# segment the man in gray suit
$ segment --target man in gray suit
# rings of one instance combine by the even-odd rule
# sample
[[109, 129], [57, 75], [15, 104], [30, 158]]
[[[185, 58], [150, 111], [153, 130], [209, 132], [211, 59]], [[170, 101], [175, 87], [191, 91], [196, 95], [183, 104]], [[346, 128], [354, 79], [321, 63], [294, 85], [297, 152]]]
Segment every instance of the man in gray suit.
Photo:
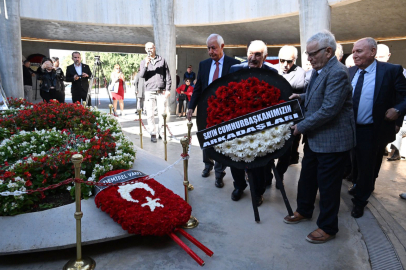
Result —
[[302, 168], [298, 185], [297, 209], [293, 216], [285, 216], [284, 222], [290, 224], [311, 219], [318, 189], [320, 194], [320, 212], [317, 222], [318, 228], [307, 236], [306, 240], [312, 243], [323, 243], [334, 238], [338, 230], [338, 215], [340, 203], [340, 194], [342, 182], [344, 161], [349, 152], [355, 145], [355, 131], [354, 116], [352, 108], [352, 90], [347, 68], [335, 58], [336, 42], [334, 37], [329, 31], [325, 30], [314, 35], [308, 39], [306, 50], [313, 69], [311, 80], [305, 94], [293, 94], [290, 98], [296, 98], [304, 103], [305, 119], [292, 127], [294, 135], [303, 134], [308, 138], [304, 148], [304, 157], [302, 163]]

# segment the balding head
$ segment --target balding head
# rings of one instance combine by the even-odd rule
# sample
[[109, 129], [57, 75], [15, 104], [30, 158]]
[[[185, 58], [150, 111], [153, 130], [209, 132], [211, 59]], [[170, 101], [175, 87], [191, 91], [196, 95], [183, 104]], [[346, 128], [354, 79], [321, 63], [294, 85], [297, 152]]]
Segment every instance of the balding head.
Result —
[[248, 63], [248, 64], [250, 68], [261, 68], [267, 56], [267, 47], [265, 43], [261, 40], [255, 40], [250, 43], [247, 53]]
[[224, 42], [224, 40], [220, 35], [216, 34], [212, 34], [207, 38], [206, 42], [208, 50], [208, 53], [210, 57], [211, 58], [215, 61], [219, 61], [223, 56]]
[[375, 57], [378, 61], [383, 62], [388, 62], [389, 59], [391, 55], [390, 51], [388, 46], [384, 44], [378, 44], [377, 47], [377, 53]]
[[377, 44], [375, 40], [372, 38], [368, 37], [359, 40], [355, 43], [352, 51], [353, 55], [354, 62], [357, 67], [364, 70], [366, 68], [375, 61], [375, 58], [377, 50]]
[[296, 47], [292, 46], [284, 45], [280, 50], [278, 55], [279, 57], [280, 69], [280, 73], [287, 73], [292, 67], [296, 62], [298, 51]]

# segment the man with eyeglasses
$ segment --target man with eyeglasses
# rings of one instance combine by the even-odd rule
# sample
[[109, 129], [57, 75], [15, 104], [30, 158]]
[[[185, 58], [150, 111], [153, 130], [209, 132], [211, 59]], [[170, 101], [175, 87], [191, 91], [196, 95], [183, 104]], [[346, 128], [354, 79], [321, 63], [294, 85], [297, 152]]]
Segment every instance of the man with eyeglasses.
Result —
[[307, 40], [306, 52], [314, 70], [305, 94], [293, 94], [290, 99], [296, 98], [303, 103], [305, 119], [292, 127], [294, 135], [305, 134], [307, 142], [304, 147], [304, 154], [298, 187], [297, 208], [293, 216], [286, 216], [283, 221], [288, 224], [293, 224], [310, 219], [313, 214], [317, 191], [320, 193], [320, 212], [317, 222], [318, 229], [310, 233], [305, 239], [310, 243], [324, 243], [334, 238], [338, 231], [338, 215], [340, 203], [340, 195], [343, 176], [343, 167], [345, 159], [349, 152], [355, 145], [355, 138], [354, 115], [352, 109], [352, 91], [347, 68], [335, 57], [336, 43], [334, 36], [331, 32], [325, 30], [314, 35]]
[[[283, 77], [289, 82], [293, 89], [293, 93], [300, 94], [304, 92], [304, 88], [307, 86], [307, 82], [305, 81], [306, 73], [302, 68], [296, 65], [296, 61], [298, 54], [297, 48], [293, 46], [289, 46], [285, 45], [280, 49], [279, 54], [279, 65], [273, 65]], [[284, 156], [279, 159], [276, 167], [278, 171], [282, 178], [287, 169], [290, 164], [297, 164], [299, 160], [299, 156], [298, 149], [301, 137], [300, 135], [295, 137], [292, 146], [291, 151], [286, 151]]]

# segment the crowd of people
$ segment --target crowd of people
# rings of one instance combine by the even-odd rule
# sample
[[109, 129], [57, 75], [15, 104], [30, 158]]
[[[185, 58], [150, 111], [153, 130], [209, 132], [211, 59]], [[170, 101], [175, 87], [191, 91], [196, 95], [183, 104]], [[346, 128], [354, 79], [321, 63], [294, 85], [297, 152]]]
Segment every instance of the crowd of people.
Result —
[[[308, 39], [302, 60], [303, 68], [296, 65], [298, 50], [293, 46], [283, 46], [279, 51], [279, 63], [275, 65], [265, 62], [268, 54], [266, 44], [260, 40], [251, 41], [247, 49], [247, 62], [241, 62], [224, 54], [224, 40], [219, 34], [211, 34], [206, 41], [209, 58], [200, 62], [197, 77], [189, 64], [182, 83], [176, 90], [178, 107], [178, 117], [186, 117], [190, 121], [203, 92], [214, 80], [242, 69], [265, 69], [280, 75], [292, 86], [293, 92], [291, 99], [299, 99], [305, 118], [292, 127], [294, 137], [292, 147], [279, 158], [276, 165], [276, 170], [283, 180], [289, 165], [299, 163], [299, 142], [305, 144], [297, 195], [297, 208], [293, 216], [285, 216], [284, 223], [294, 224], [310, 219], [313, 215], [316, 193], [320, 193], [320, 211], [317, 222], [317, 229], [307, 235], [306, 240], [312, 243], [323, 243], [334, 238], [338, 231], [338, 216], [342, 180], [346, 178], [354, 183], [349, 190], [353, 204], [351, 215], [355, 218], [362, 217], [369, 198], [373, 192], [387, 144], [391, 144], [390, 161], [399, 160], [402, 138], [406, 136], [406, 130], [403, 125], [406, 112], [406, 71], [399, 65], [387, 63], [390, 56], [389, 48], [368, 37], [355, 42], [351, 54], [345, 61], [345, 65], [341, 63], [344, 54], [342, 46], [336, 42], [334, 35], [328, 31], [321, 31]], [[168, 64], [162, 56], [157, 55], [154, 43], [149, 42], [144, 45], [147, 56], [141, 61], [139, 70], [132, 80], [137, 97], [137, 108], [144, 112], [144, 101], [151, 141], [155, 143], [163, 136], [163, 115], [166, 111], [172, 83]], [[82, 64], [79, 51], [72, 54], [74, 63], [67, 68], [65, 78], [57, 60], [46, 59], [42, 65], [41, 77], [42, 81], [41, 95], [45, 101], [55, 98], [59, 100], [64, 80], [72, 83], [72, 102], [88, 100], [89, 107], [92, 101], [88, 95], [89, 78], [92, 74], [88, 65]], [[253, 170], [257, 207], [261, 205], [266, 186], [272, 185], [271, 164]], [[124, 76], [117, 63], [110, 79], [109, 90], [113, 92], [114, 108], [116, 112], [118, 100], [122, 112], [124, 107], [123, 100], [126, 89]], [[215, 174], [215, 187], [224, 187], [225, 165], [211, 159], [203, 149], [203, 166], [202, 177], [208, 177], [213, 169]], [[241, 199], [247, 186], [245, 170], [230, 167], [235, 186], [230, 198], [236, 202]], [[25, 63], [24, 82], [29, 80], [32, 73], [29, 69], [29, 64]], [[28, 82], [25, 91], [29, 100], [30, 87]], [[155, 111], [158, 111], [158, 125], [154, 122]], [[406, 192], [400, 196], [406, 200]]]

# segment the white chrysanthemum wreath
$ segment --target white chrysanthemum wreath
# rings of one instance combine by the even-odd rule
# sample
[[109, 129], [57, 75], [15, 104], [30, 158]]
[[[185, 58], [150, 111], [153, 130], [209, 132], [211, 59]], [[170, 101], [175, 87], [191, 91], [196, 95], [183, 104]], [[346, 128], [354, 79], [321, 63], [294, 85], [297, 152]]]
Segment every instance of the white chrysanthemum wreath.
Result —
[[256, 157], [261, 157], [280, 149], [284, 146], [286, 140], [290, 139], [291, 133], [290, 127], [294, 124], [292, 123], [288, 123], [254, 133], [253, 134], [227, 141], [217, 145], [213, 148], [218, 152], [229, 157], [234, 161], [238, 162], [243, 161], [247, 163], [254, 161]]

